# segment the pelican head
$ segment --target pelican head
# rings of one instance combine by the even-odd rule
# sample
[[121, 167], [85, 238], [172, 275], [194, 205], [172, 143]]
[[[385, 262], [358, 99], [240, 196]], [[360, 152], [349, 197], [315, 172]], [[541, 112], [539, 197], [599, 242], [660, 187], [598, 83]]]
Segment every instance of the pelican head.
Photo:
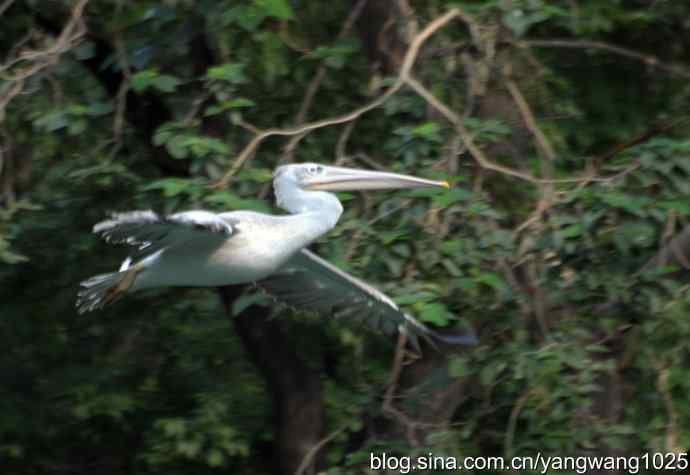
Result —
[[429, 187], [441, 187], [448, 188], [449, 184], [445, 181], [436, 181], [405, 175], [393, 173], [324, 165], [313, 163], [284, 165], [277, 169], [274, 175], [274, 181], [278, 187], [281, 182], [289, 182], [304, 191], [353, 191], [403, 189]]
[[430, 187], [450, 187], [446, 181], [436, 181], [405, 175], [385, 172], [364, 170], [310, 163], [284, 165], [275, 170], [273, 183], [278, 206], [294, 214], [309, 212], [319, 212], [322, 216], [323, 221], [329, 229], [333, 227], [339, 218], [343, 210], [340, 202], [336, 196], [329, 192], [344, 191], [379, 190]]

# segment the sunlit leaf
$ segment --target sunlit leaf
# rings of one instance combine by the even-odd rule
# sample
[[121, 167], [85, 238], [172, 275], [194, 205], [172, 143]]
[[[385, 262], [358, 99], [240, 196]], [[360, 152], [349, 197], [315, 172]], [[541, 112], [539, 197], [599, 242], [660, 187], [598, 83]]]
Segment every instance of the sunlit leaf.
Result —
[[266, 15], [285, 20], [294, 18], [294, 13], [290, 4], [287, 0], [255, 0], [256, 4], [261, 8]]

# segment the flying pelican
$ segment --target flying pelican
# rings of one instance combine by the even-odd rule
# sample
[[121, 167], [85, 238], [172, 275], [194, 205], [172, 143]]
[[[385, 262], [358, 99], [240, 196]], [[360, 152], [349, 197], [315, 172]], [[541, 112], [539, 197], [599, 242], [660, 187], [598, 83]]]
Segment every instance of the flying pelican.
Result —
[[473, 335], [442, 335], [400, 310], [392, 300], [376, 289], [337, 268], [306, 249], [309, 244], [332, 229], [341, 217], [343, 207], [333, 191], [380, 190], [431, 187], [449, 187], [448, 183], [392, 173], [304, 163], [280, 166], [273, 174], [273, 184], [278, 206], [287, 211], [290, 215], [276, 216], [250, 211], [216, 213], [200, 210], [188, 211], [165, 216], [149, 211], [134, 211], [112, 215], [111, 219], [96, 224], [92, 230], [108, 242], [129, 244], [136, 247], [135, 260], [128, 256], [117, 272], [94, 276], [82, 282], [76, 305], [81, 313], [103, 308], [127, 293], [148, 288], [184, 286], [215, 287], [234, 284], [253, 283], [278, 299], [294, 306], [305, 306], [317, 311], [364, 320], [370, 325], [388, 333], [404, 330], [415, 344], [417, 334], [453, 344], [471, 344], [476, 341]]

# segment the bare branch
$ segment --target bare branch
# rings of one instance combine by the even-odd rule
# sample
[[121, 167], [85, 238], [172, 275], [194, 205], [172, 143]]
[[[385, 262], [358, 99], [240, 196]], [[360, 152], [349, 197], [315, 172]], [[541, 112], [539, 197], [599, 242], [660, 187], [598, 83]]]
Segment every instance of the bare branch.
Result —
[[24, 79], [21, 79], [10, 83], [0, 90], [0, 123], [4, 122], [5, 115], [5, 111], [6, 107], [13, 98], [20, 94], [23, 88], [24, 84]]
[[456, 18], [462, 19], [474, 34], [478, 25], [473, 18], [458, 8], [453, 8], [430, 23], [413, 39], [406, 53], [399, 73], [394, 83], [382, 94], [371, 102], [348, 113], [290, 128], [273, 128], [257, 132], [236, 158], [229, 170], [217, 181], [209, 186], [216, 188], [225, 187], [235, 174], [254, 153], [262, 141], [271, 136], [289, 136], [302, 135], [317, 129], [349, 122], [378, 107], [403, 87], [407, 85], [436, 109], [452, 124], [463, 141], [465, 146], [475, 160], [481, 167], [537, 184], [564, 183], [577, 183], [597, 181], [608, 181], [608, 178], [598, 178], [591, 175], [568, 179], [541, 179], [529, 174], [491, 161], [475, 143], [472, 135], [465, 126], [461, 117], [440, 101], [418, 81], [411, 76], [411, 71], [421, 47], [430, 36]]
[[509, 75], [506, 80], [506, 86], [518, 108], [525, 123], [528, 129], [534, 136], [541, 152], [548, 161], [552, 163], [556, 160], [556, 155], [550, 143], [537, 123], [533, 113], [517, 84]]
[[[295, 120], [296, 125], [303, 124], [310, 109], [315, 95], [325, 77], [327, 70], [326, 64], [321, 64], [318, 69], [307, 88], [301, 105]], [[348, 34], [361, 12], [367, 0], [359, 0], [351, 11], [343, 25], [336, 39], [341, 39]]]
[[71, 12], [70, 19], [63, 29], [54, 44], [48, 48], [43, 50], [29, 50], [25, 51], [15, 58], [11, 59], [6, 63], [0, 66], [0, 73], [6, 72], [23, 62], [34, 63], [24, 68], [20, 68], [16, 74], [3, 77], [6, 80], [13, 81], [27, 78], [45, 67], [56, 64], [61, 55], [70, 50], [84, 34], [87, 31], [82, 18], [83, 11], [89, 0], [80, 0]]
[[316, 129], [348, 122], [377, 107], [398, 90], [400, 86], [396, 88], [392, 87], [379, 97], [368, 104], [346, 114], [303, 125], [304, 126], [281, 129], [274, 128], [261, 131], [249, 142], [237, 157], [233, 165], [225, 174], [221, 179], [211, 186], [215, 188], [221, 188], [225, 186], [244, 163], [256, 150], [259, 144], [265, 139], [273, 135], [284, 136], [291, 136], [310, 132]]
[[14, 0], [5, 0], [0, 6], [0, 17], [14, 2]]
[[[325, 77], [327, 72], [327, 68], [325, 64], [321, 64], [309, 84], [306, 90], [300, 107], [294, 121], [296, 125], [300, 125], [304, 123], [308, 113], [313, 103], [313, 100]], [[359, 0], [350, 13], [344, 23], [336, 39], [341, 39], [347, 35], [356, 21], [365, 5], [367, 0]], [[280, 163], [291, 162], [298, 144], [306, 134], [298, 134], [291, 138], [284, 148]]]
[[347, 156], [346, 151], [347, 142], [356, 123], [356, 121], [351, 121], [344, 127], [340, 135], [336, 145], [336, 162], [341, 162], [345, 160]]
[[399, 76], [392, 86], [377, 98], [369, 103], [346, 114], [309, 123], [297, 127], [281, 129], [274, 128], [265, 130], [256, 135], [245, 147], [237, 157], [234, 163], [221, 179], [211, 186], [215, 188], [221, 188], [225, 186], [244, 163], [256, 150], [260, 143], [265, 139], [273, 135], [291, 136], [310, 132], [319, 128], [345, 123], [355, 119], [368, 112], [378, 107], [394, 94], [401, 89], [405, 82], [405, 78], [409, 73], [423, 43], [436, 31], [460, 14], [457, 9], [453, 9], [431, 22], [413, 41], [407, 51]]
[[690, 118], [686, 116], [653, 125], [651, 129], [642, 133], [635, 137], [625, 142], [616, 145], [610, 150], [595, 158], [595, 166], [600, 164], [605, 161], [610, 159], [628, 149], [634, 146], [644, 142], [656, 136], [669, 131], [678, 126], [687, 123]]
[[420, 443], [417, 437], [416, 432], [420, 424], [409, 417], [393, 405], [393, 400], [398, 384], [403, 364], [407, 339], [405, 332], [400, 332], [398, 339], [392, 368], [388, 386], [384, 395], [382, 407], [383, 413], [396, 420], [405, 428], [408, 441], [412, 447], [419, 447]]
[[437, 98], [417, 80], [412, 77], [408, 77], [404, 79], [405, 83], [441, 113], [450, 122], [455, 126], [456, 131], [463, 141], [465, 146], [477, 163], [483, 168], [521, 179], [536, 184], [557, 184], [591, 182], [609, 182], [613, 179], [617, 178], [619, 174], [616, 174], [611, 177], [598, 177], [587, 174], [586, 176], [561, 179], [541, 179], [529, 174], [491, 161], [475, 143], [473, 136], [467, 129], [459, 116]]
[[304, 457], [298, 468], [295, 472], [295, 475], [301, 475], [305, 474], [308, 469], [312, 464], [314, 459], [318, 453], [322, 448], [336, 437], [341, 433], [345, 431], [347, 427], [341, 427], [328, 435], [322, 439], [316, 444], [312, 446]]
[[504, 456], [507, 458], [511, 458], [513, 454], [513, 443], [518, 417], [530, 398], [540, 391], [535, 387], [524, 392], [520, 398], [519, 398], [511, 411], [508, 424], [506, 431], [504, 445]]
[[[0, 65], [0, 78], [6, 81], [8, 85], [0, 92], [0, 122], [4, 121], [4, 111], [8, 103], [22, 91], [26, 79], [44, 69], [57, 63], [62, 55], [70, 50], [76, 45], [86, 32], [86, 27], [83, 21], [82, 14], [88, 0], [80, 0], [73, 9], [69, 20], [57, 38], [51, 46], [42, 50], [25, 50], [17, 56], [8, 60], [5, 64]], [[9, 8], [9, 3], [5, 2], [0, 8]]]
[[114, 37], [114, 44], [118, 62], [123, 73], [124, 79], [121, 83], [116, 98], [116, 111], [113, 126], [113, 139], [115, 143], [119, 143], [121, 138], [124, 125], [124, 121], [126, 109], [126, 97], [129, 90], [129, 86], [131, 75], [131, 68], [129, 64], [123, 42], [119, 34]]
[[670, 369], [670, 364], [660, 362], [656, 357], [651, 357], [658, 374], [656, 384], [658, 390], [662, 397], [668, 417], [666, 429], [665, 445], [664, 450], [670, 451], [675, 453], [679, 453], [685, 451], [679, 446], [678, 425], [678, 415], [674, 407], [670, 383], [669, 385]]
[[556, 48], [585, 49], [596, 49], [610, 52], [620, 56], [639, 61], [652, 68], [657, 68], [681, 77], [690, 78], [690, 70], [686, 67], [675, 64], [671, 64], [660, 61], [656, 56], [650, 55], [608, 43], [599, 41], [578, 40], [554, 39], [552, 40], [529, 40], [521, 43], [518, 45], [525, 47]]
[[[481, 167], [525, 180], [534, 183], [539, 183], [543, 181], [531, 175], [493, 162], [488, 159], [484, 153], [475, 143], [472, 134], [468, 131], [460, 117], [447, 106], [440, 101], [418, 81], [412, 77], [408, 77], [405, 81], [411, 88], [444, 116], [453, 125], [463, 141], [466, 148]], [[567, 180], [570, 181], [579, 181], [577, 180]]]

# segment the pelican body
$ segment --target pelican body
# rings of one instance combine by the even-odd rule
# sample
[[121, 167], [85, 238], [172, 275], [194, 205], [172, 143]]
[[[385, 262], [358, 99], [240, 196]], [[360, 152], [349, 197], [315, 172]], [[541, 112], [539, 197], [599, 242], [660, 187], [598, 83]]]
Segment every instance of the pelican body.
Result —
[[277, 205], [291, 214], [278, 216], [249, 211], [219, 213], [197, 210], [162, 216], [151, 211], [137, 211], [118, 214], [94, 226], [94, 231], [109, 242], [129, 244], [137, 248], [136, 256], [125, 259], [118, 272], [96, 276], [82, 282], [76, 305], [81, 313], [101, 308], [127, 293], [143, 289], [180, 286], [211, 287], [252, 282], [287, 303], [308, 306], [318, 311], [354, 315], [372, 320], [368, 323], [387, 331], [403, 329], [453, 343], [471, 343], [475, 338], [471, 336], [451, 337], [440, 335], [403, 312], [384, 294], [331, 265], [305, 248], [335, 226], [344, 210], [334, 191], [378, 190], [429, 187], [448, 187], [447, 182], [436, 181], [399, 174], [306, 163], [281, 166], [274, 171], [273, 182]]

